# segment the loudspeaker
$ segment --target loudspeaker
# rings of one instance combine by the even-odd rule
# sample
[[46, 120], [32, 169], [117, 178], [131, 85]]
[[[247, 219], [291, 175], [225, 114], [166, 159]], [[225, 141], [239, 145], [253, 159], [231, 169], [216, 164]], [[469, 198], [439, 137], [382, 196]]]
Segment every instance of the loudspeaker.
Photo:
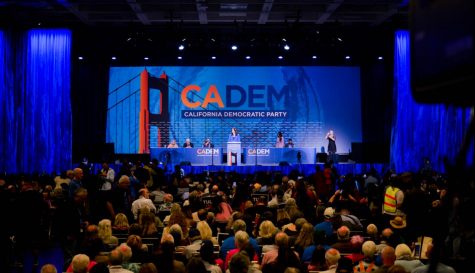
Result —
[[325, 153], [317, 153], [317, 162], [322, 163], [326, 163], [327, 161], [328, 155]]
[[349, 154], [337, 154], [337, 161], [340, 162], [348, 162], [349, 158]]

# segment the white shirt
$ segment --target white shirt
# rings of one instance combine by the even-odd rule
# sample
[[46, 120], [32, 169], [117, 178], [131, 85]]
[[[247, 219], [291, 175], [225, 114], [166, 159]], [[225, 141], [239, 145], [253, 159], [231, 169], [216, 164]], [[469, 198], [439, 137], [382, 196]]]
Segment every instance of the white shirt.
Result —
[[140, 196], [139, 198], [132, 203], [132, 209], [131, 209], [134, 216], [134, 219], [137, 219], [139, 210], [143, 209], [145, 207], [149, 208], [151, 212], [156, 212], [156, 208], [152, 201], [152, 200], [149, 199], [144, 197], [145, 196]]
[[[110, 190], [111, 190], [112, 186], [113, 181], [114, 183], [115, 175], [115, 171], [111, 168], [110, 168], [107, 170], [106, 177], [104, 177], [104, 182], [102, 185], [101, 190], [105, 191]], [[101, 173], [105, 173], [105, 170], [103, 169], [102, 168]]]

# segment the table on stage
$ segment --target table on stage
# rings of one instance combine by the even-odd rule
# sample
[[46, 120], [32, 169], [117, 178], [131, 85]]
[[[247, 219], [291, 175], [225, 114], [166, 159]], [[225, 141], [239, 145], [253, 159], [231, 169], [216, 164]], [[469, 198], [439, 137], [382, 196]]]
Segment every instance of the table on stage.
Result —
[[150, 148], [150, 154], [152, 159], [154, 158], [161, 162], [166, 162], [169, 164], [175, 165], [183, 163], [188, 162], [192, 165], [222, 165], [222, 148]]
[[316, 148], [305, 147], [301, 148], [264, 148], [243, 148], [244, 152], [246, 165], [274, 165], [286, 162], [286, 163], [291, 164], [316, 164]]
[[[283, 162], [290, 164], [316, 164], [316, 148], [268, 148], [264, 147], [255, 149], [256, 148], [247, 148], [242, 148], [243, 158], [243, 165], [278, 165]], [[226, 148], [218, 147], [213, 148], [151, 148], [151, 158], [155, 158], [161, 162], [166, 162], [169, 164], [175, 165], [188, 162], [192, 165], [222, 165], [227, 163], [224, 160], [223, 155], [227, 153]]]

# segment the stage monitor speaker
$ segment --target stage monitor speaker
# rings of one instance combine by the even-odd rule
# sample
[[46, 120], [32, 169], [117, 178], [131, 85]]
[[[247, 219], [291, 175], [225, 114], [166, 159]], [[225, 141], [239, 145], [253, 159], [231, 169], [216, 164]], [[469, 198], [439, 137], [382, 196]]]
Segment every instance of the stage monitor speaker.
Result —
[[280, 163], [279, 161], [279, 166], [283, 167], [286, 166], [290, 166], [290, 164], [286, 161], [281, 161]]
[[322, 163], [326, 163], [327, 161], [328, 156], [327, 153], [317, 153], [317, 162]]
[[337, 161], [340, 162], [348, 162], [349, 160], [349, 154], [337, 154]]

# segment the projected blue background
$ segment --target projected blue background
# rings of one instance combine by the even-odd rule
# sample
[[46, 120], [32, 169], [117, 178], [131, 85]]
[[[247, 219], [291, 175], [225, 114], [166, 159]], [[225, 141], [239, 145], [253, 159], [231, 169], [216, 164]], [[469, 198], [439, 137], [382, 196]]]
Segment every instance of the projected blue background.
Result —
[[[316, 147], [319, 152], [328, 145], [324, 135], [330, 128], [336, 132], [338, 153], [348, 153], [352, 142], [361, 142], [360, 70], [356, 67], [180, 67], [155, 66], [146, 68], [151, 75], [158, 77], [165, 72], [168, 77], [169, 111], [168, 131], [158, 137], [155, 126], [161, 127], [166, 124], [151, 125], [149, 142], [151, 148], [168, 144], [171, 139], [176, 139], [180, 146], [188, 136], [196, 146], [200, 147], [205, 137], [210, 137], [216, 147], [224, 147], [231, 127], [238, 127], [243, 147], [274, 147], [277, 132], [282, 131], [285, 139], [292, 138], [298, 147]], [[139, 148], [140, 74], [145, 67], [112, 67], [110, 71], [109, 94], [107, 119], [106, 142], [115, 143], [115, 153], [137, 153]], [[190, 108], [183, 104], [181, 97], [182, 90], [189, 85], [198, 85], [201, 91], [193, 90], [187, 93], [187, 101], [202, 104], [211, 86], [215, 86], [224, 107], [220, 108], [216, 100], [205, 107]], [[158, 90], [149, 89], [149, 108], [151, 114], [159, 114], [160, 94]], [[223, 117], [191, 117], [184, 114], [195, 114], [199, 111], [209, 113], [219, 111]], [[251, 113], [264, 113], [265, 117], [227, 117], [225, 112], [236, 115], [240, 112]], [[275, 112], [286, 113], [281, 116], [269, 114]], [[216, 94], [208, 94], [211, 98], [216, 99]]]

